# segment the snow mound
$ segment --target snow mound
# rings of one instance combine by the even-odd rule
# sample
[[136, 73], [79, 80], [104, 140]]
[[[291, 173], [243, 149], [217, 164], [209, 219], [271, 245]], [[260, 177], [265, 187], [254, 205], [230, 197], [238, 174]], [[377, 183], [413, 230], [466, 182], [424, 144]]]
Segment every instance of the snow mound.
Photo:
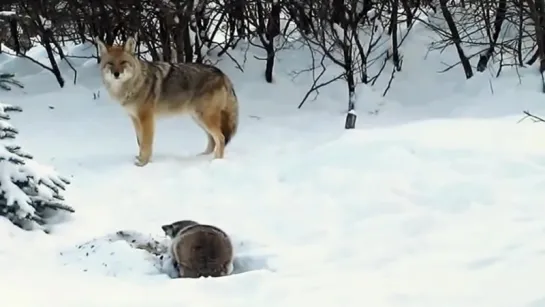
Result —
[[[150, 234], [145, 234], [132, 231], [120, 231], [115, 233], [99, 237], [78, 245], [73, 248], [61, 252], [61, 261], [63, 265], [76, 268], [84, 272], [89, 272], [113, 277], [126, 278], [134, 277], [134, 275], [158, 275], [165, 274], [170, 277], [174, 268], [168, 268], [169, 259], [164, 252], [158, 255], [152, 253], [154, 247], [159, 252], [166, 251], [167, 241], [161, 241]], [[144, 247], [149, 247], [148, 251]]]
[[[137, 276], [154, 276], [158, 278], [177, 278], [178, 274], [168, 253], [169, 239], [165, 237], [161, 237], [130, 230], [123, 230], [96, 238], [60, 252], [60, 261], [63, 266], [84, 272], [118, 278], [129, 279]], [[269, 265], [269, 259], [273, 256], [259, 249], [259, 245], [255, 243], [235, 240], [233, 243], [235, 251], [234, 267], [233, 274], [237, 274], [262, 269], [274, 271]]]

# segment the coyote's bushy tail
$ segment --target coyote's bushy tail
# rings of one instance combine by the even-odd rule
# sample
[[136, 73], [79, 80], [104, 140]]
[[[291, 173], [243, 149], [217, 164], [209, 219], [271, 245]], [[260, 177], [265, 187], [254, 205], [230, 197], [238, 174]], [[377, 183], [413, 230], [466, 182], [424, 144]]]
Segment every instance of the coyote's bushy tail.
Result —
[[224, 136], [225, 140], [225, 144], [226, 146], [236, 133], [237, 132], [239, 117], [239, 112], [238, 99], [232, 83], [228, 78], [229, 77], [225, 77], [226, 95], [226, 104], [225, 108], [221, 111], [221, 131]]

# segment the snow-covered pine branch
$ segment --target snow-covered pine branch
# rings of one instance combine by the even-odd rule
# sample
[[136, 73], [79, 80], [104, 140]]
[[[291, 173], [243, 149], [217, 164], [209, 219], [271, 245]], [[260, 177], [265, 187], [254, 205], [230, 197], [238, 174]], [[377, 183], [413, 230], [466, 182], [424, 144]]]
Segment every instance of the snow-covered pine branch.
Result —
[[17, 14], [13, 11], [0, 11], [0, 16], [14, 16]]
[[0, 215], [6, 218], [17, 226], [27, 230], [38, 228], [42, 230], [48, 219], [61, 211], [73, 213], [74, 209], [65, 203], [62, 192], [70, 182], [58, 174], [51, 168], [34, 161], [31, 155], [22, 151], [20, 147], [14, 144], [8, 144], [6, 139], [15, 139], [18, 132], [7, 120], [11, 119], [7, 112], [22, 112], [21, 108], [0, 102]]
[[20, 88], [24, 88], [23, 84], [18, 81], [19, 80], [14, 79], [14, 74], [6, 73], [0, 73], [0, 89], [8, 91], [11, 90], [11, 85], [14, 85]]

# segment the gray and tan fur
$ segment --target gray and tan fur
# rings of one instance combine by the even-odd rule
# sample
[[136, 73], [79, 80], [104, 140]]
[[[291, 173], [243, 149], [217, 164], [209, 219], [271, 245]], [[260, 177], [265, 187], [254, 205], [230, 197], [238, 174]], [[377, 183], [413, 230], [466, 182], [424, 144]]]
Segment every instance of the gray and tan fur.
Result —
[[191, 220], [183, 220], [162, 226], [163, 232], [172, 239], [171, 245], [169, 250], [181, 277], [193, 278], [206, 277], [217, 277], [229, 275], [233, 272], [233, 248], [232, 243], [228, 235], [216, 226], [200, 224]]
[[206, 133], [208, 137], [207, 147], [200, 155], [214, 153], [214, 158], [223, 158], [225, 147], [236, 133], [238, 125], [238, 100], [231, 80], [219, 69], [210, 65], [195, 63], [171, 63], [157, 61], [153, 62], [141, 60], [135, 55], [135, 39], [131, 37], [122, 45], [107, 46], [96, 37], [100, 58], [100, 66], [103, 82], [110, 95], [123, 106], [132, 120], [139, 148], [139, 152], [135, 164], [141, 166], [148, 164], [152, 155], [155, 130], [155, 119], [160, 116], [189, 114]]

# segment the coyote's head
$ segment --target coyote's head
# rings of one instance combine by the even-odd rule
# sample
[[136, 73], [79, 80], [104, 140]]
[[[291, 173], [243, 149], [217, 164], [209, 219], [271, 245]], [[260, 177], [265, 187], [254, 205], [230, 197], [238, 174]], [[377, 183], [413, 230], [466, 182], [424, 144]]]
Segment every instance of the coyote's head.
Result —
[[112, 85], [120, 84], [134, 77], [136, 73], [138, 64], [138, 60], [134, 54], [136, 43], [135, 39], [131, 37], [126, 41], [124, 45], [117, 45], [107, 46], [97, 37], [95, 37], [95, 42], [97, 43], [100, 57], [100, 67], [105, 81]]

